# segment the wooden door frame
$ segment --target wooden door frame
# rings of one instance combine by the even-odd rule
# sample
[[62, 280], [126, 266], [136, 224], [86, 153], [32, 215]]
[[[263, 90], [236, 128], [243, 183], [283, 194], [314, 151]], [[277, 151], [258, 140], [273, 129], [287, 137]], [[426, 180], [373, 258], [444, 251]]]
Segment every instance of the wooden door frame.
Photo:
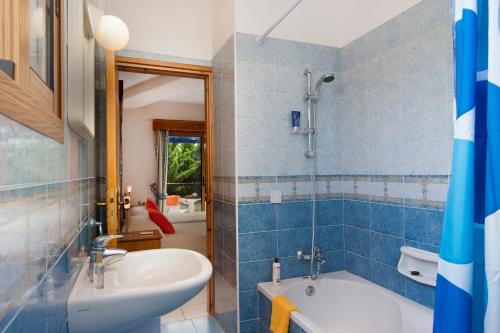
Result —
[[[214, 242], [213, 207], [213, 167], [214, 154], [213, 147], [214, 143], [213, 136], [213, 106], [212, 68], [208, 66], [204, 66], [138, 58], [118, 56], [106, 56], [113, 59], [106, 62], [107, 73], [109, 68], [113, 73], [108, 75], [112, 81], [116, 81], [119, 71], [161, 75], [178, 77], [199, 79], [204, 80], [205, 100], [205, 122], [206, 144], [206, 213], [207, 237], [207, 256], [214, 268], [215, 264]], [[109, 90], [117, 89], [115, 85], [108, 89], [107, 100], [107, 107], [110, 112], [116, 112], [116, 91], [110, 92]], [[213, 274], [209, 283], [208, 294], [208, 309], [209, 313], [213, 313], [214, 309], [214, 276]]]

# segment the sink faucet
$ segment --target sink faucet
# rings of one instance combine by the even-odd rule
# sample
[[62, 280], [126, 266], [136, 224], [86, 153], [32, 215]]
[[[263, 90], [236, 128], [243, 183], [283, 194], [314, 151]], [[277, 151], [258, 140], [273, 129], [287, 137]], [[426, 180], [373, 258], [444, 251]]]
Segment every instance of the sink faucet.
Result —
[[[320, 273], [321, 266], [326, 263], [326, 259], [322, 256], [320, 247], [314, 244], [313, 249], [313, 253], [310, 255], [305, 255], [302, 249], [297, 252], [297, 259], [300, 260], [309, 260], [311, 261], [311, 265], [310, 276], [312, 280], [316, 280], [319, 277]], [[314, 264], [316, 264], [315, 271], [314, 268]]]
[[[103, 282], [104, 266], [106, 265], [102, 262], [105, 258], [118, 256], [122, 257], [126, 255], [128, 251], [121, 249], [111, 249], [107, 248], [108, 244], [111, 240], [124, 237], [120, 235], [116, 235], [104, 236], [99, 236], [94, 239], [92, 243], [91, 254], [90, 252], [89, 269], [88, 273], [91, 282], [94, 282], [94, 277], [98, 274], [98, 279], [96, 288], [101, 289], [104, 287]], [[96, 272], [96, 265], [99, 266]]]

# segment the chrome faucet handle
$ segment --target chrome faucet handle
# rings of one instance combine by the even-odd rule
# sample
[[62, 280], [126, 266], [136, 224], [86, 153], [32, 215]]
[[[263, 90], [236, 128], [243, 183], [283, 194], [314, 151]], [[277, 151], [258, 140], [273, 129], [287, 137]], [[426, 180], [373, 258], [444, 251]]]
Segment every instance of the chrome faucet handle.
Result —
[[118, 234], [114, 234], [116, 235], [100, 236], [96, 237], [92, 242], [92, 249], [105, 249], [110, 241], [114, 239], [121, 238], [125, 236]]
[[304, 259], [304, 252], [302, 250], [298, 250], [296, 256], [298, 260], [300, 260]]
[[313, 257], [310, 255], [305, 255], [303, 251], [304, 250], [298, 250], [296, 256], [298, 261], [299, 260], [309, 260]]

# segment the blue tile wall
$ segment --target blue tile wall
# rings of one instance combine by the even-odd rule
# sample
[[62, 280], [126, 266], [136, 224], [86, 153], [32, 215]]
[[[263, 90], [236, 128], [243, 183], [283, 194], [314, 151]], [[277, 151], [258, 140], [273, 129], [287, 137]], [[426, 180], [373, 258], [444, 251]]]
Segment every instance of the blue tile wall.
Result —
[[405, 238], [414, 242], [418, 242], [437, 247], [439, 246], [443, 220], [443, 215], [442, 211], [430, 210], [411, 208], [405, 208]]
[[[345, 225], [345, 250], [352, 253], [368, 258], [370, 254], [370, 234], [369, 230], [360, 228], [352, 227]], [[347, 217], [345, 221], [348, 221]]]
[[251, 290], [253, 291], [241, 292], [239, 294], [240, 304], [242, 305], [239, 310], [240, 312], [240, 320], [242, 321], [249, 320], [257, 318], [258, 312], [258, 308], [257, 291]]
[[299, 229], [290, 229], [282, 230], [278, 231], [278, 237], [277, 241], [278, 247], [278, 253], [277, 253], [279, 257], [291, 257], [295, 256], [298, 250], [303, 249], [308, 249], [310, 248], [312, 233], [312, 228], [303, 228]]
[[241, 321], [240, 324], [240, 333], [254, 333], [259, 332], [260, 326], [259, 328], [259, 323], [257, 319], [253, 319], [251, 320]]
[[240, 247], [239, 258], [240, 262], [246, 262], [263, 260], [276, 258], [277, 254], [277, 242], [276, 231], [271, 231], [269, 232], [248, 233], [239, 235], [239, 249]]
[[341, 69], [337, 76], [336, 89], [340, 90], [340, 112], [338, 120], [341, 124], [340, 132], [341, 150], [341, 168], [343, 174], [387, 175], [420, 174], [448, 175], [450, 171], [452, 140], [452, 111], [454, 91], [451, 24], [449, 4], [448, 0], [423, 0], [413, 7], [345, 46], [341, 50]]
[[49, 333], [56, 332], [67, 332], [67, 300], [72, 287], [81, 268], [85, 261], [89, 248], [90, 231], [86, 223], [84, 226], [61, 254], [57, 261], [48, 271], [46, 275], [28, 297], [5, 331], [9, 333], [27, 332], [45, 332]]
[[[237, 114], [238, 118], [239, 176], [263, 176], [307, 174], [306, 163], [301, 170], [302, 159], [295, 159], [290, 163], [292, 155], [285, 156], [286, 167], [279, 163], [280, 149], [266, 144], [273, 140], [281, 142], [277, 133], [287, 133], [287, 108], [295, 107], [302, 111], [303, 104], [294, 101], [294, 95], [304, 90], [304, 79], [298, 73], [310, 60], [312, 45], [271, 39], [261, 49], [255, 46], [253, 36], [238, 34], [236, 47], [238, 94]], [[432, 214], [419, 209], [404, 206], [367, 204], [361, 201], [347, 200], [326, 200], [317, 202], [317, 243], [329, 251], [329, 270], [346, 268], [355, 273], [405, 295], [401, 286], [407, 283], [394, 271], [399, 255], [399, 247], [404, 244], [426, 248], [437, 245], [435, 240], [439, 239], [440, 225], [436, 220], [422, 222], [412, 230], [405, 229], [406, 224], [411, 227], [418, 214]], [[238, 214], [240, 290], [251, 290], [256, 282], [270, 280], [270, 261], [274, 255], [280, 257], [282, 264], [282, 278], [288, 278], [308, 274], [308, 267], [292, 258], [296, 249], [308, 245], [311, 232], [311, 202], [307, 201], [292, 201], [274, 206], [270, 204], [250, 205], [240, 204]], [[348, 91], [357, 91], [356, 80], [370, 73], [359, 71], [356, 67], [359, 63], [378, 56], [385, 50], [398, 50], [401, 39], [399, 32], [404, 24], [399, 17], [372, 32], [365, 38], [355, 42], [340, 51], [341, 61], [331, 48], [327, 53], [332, 59], [327, 65], [334, 70], [340, 69], [340, 80], [336, 95], [325, 97], [331, 108], [336, 106], [335, 97], [345, 101], [341, 96]], [[342, 167], [363, 164], [368, 174], [385, 171], [367, 160], [342, 161]], [[362, 122], [351, 120], [342, 123], [349, 131], [362, 129]], [[300, 139], [288, 137], [289, 144], [304, 146]], [[349, 77], [352, 89], [345, 89], [343, 76]], [[388, 70], [382, 81], [390, 83], [392, 71]], [[318, 162], [320, 171], [322, 164], [335, 164], [332, 160], [326, 159]], [[277, 149], [277, 159], [273, 162], [269, 157], [274, 153], [268, 149]], [[246, 129], [253, 131], [260, 126], [257, 136], [247, 134]], [[397, 95], [389, 96], [384, 102], [392, 103]], [[323, 142], [318, 130], [318, 147]], [[266, 190], [281, 189], [271, 184]], [[329, 151], [328, 156], [340, 157], [333, 152]], [[357, 154], [357, 150], [350, 149], [349, 154]], [[361, 140], [353, 148], [359, 148]], [[368, 155], [364, 149], [360, 155]], [[361, 101], [369, 101], [364, 96]], [[281, 64], [275, 65], [278, 58]], [[442, 152], [445, 157], [449, 151]], [[335, 117], [325, 120], [334, 121]], [[251, 112], [255, 106], [257, 112]], [[245, 159], [248, 154], [252, 159]], [[384, 276], [392, 277], [384, 280]]]
[[[296, 147], [305, 147], [307, 137], [299, 135], [292, 135], [290, 129], [290, 110], [302, 111], [305, 119], [306, 104], [303, 97], [306, 90], [305, 69], [310, 68], [315, 72], [315, 79], [325, 72], [334, 72], [340, 70], [340, 49], [336, 48], [279, 39], [267, 38], [265, 43], [257, 44], [254, 35], [236, 33], [236, 89], [237, 101], [236, 114], [238, 121], [236, 133], [238, 153], [238, 177], [288, 176], [309, 174], [310, 162], [302, 157], [302, 153], [297, 152]], [[329, 85], [330, 90], [325, 88], [320, 108], [324, 114], [338, 112], [333, 105], [335, 93], [333, 85]], [[311, 194], [310, 188], [297, 188], [297, 201]], [[284, 184], [276, 178], [272, 187], [281, 188]], [[339, 145], [332, 145], [333, 149], [340, 151]], [[317, 123], [324, 122], [321, 116]], [[340, 143], [339, 141], [329, 140], [333, 143]], [[324, 130], [325, 135], [331, 132]], [[289, 163], [293, 158], [295, 163]]]
[[343, 212], [342, 208], [343, 204], [342, 200], [318, 200], [316, 203], [317, 220], [316, 221], [317, 226], [326, 226], [343, 225]]
[[[309, 262], [296, 260], [296, 252], [300, 249], [310, 253], [312, 232], [311, 223], [312, 205], [311, 201], [301, 201], [276, 204], [238, 204], [239, 253], [239, 301], [240, 311], [241, 329], [250, 330], [256, 327], [255, 321], [258, 317], [256, 306], [257, 283], [271, 280], [273, 259], [276, 257], [280, 258], [281, 268], [281, 278], [285, 279], [308, 275], [310, 267]], [[321, 225], [317, 229], [317, 241], [323, 248], [327, 263], [323, 267], [323, 272], [342, 270], [344, 266], [344, 232], [342, 224], [342, 200], [325, 200], [316, 202], [320, 207], [317, 214], [318, 219], [322, 219]]]
[[[239, 226], [239, 233], [254, 232], [267, 231], [276, 230], [276, 209], [274, 205], [239, 205], [238, 215], [239, 221], [243, 221]], [[259, 216], [259, 218], [255, 220], [255, 216]]]
[[312, 204], [309, 200], [305, 202], [297, 202], [283, 203], [277, 206], [277, 223], [279, 229], [300, 228], [310, 227], [311, 225]]
[[[65, 329], [67, 320], [66, 309], [66, 301], [76, 276], [87, 252], [89, 239], [87, 224], [89, 220], [95, 213], [95, 207], [88, 204], [94, 201], [96, 186], [95, 175], [89, 170], [94, 170], [94, 151], [93, 142], [81, 138], [65, 125], [65, 144], [60, 144], [5, 117], [0, 116], [0, 156], [7, 156], [0, 163], [0, 297], [0, 332], [59, 332]], [[41, 155], [31, 151], [26, 151], [18, 148], [31, 143], [42, 151]]]
[[[95, 201], [98, 182], [96, 175], [97, 166], [95, 141], [82, 138], [64, 122], [64, 144], [59, 143], [0, 114], [0, 332], [5, 333], [67, 333], [67, 299], [75, 280], [86, 257], [94, 231], [88, 229], [88, 221], [95, 216]], [[103, 66], [104, 53], [96, 48], [96, 99], [105, 92], [105, 82]], [[64, 119], [68, 119], [67, 112], [71, 105], [64, 105]], [[104, 105], [97, 100], [96, 107]], [[97, 110], [97, 120], [101, 116]]]
[[[307, 145], [304, 137], [290, 135], [289, 110], [305, 111], [303, 96], [305, 89], [304, 68], [311, 66], [315, 74], [333, 71], [336, 75], [335, 83], [324, 87], [318, 110], [316, 127], [318, 187], [316, 242], [326, 251], [326, 271], [344, 269], [427, 306], [433, 307], [433, 289], [416, 283], [402, 276], [396, 269], [400, 247], [405, 245], [438, 252], [450, 167], [452, 126], [453, 82], [451, 31], [448, 0], [423, 0], [413, 7], [340, 49], [269, 38], [263, 45], [256, 45], [254, 35], [236, 34], [235, 58], [236, 106], [237, 190], [238, 260], [241, 327], [246, 332], [267, 331], [268, 324], [260, 313], [258, 317], [241, 302], [253, 297], [257, 282], [270, 281], [272, 257], [279, 256], [282, 266], [282, 279], [309, 274], [308, 264], [294, 259], [296, 249], [310, 246], [312, 205], [310, 200], [312, 191], [309, 160], [302, 158], [302, 151]], [[273, 190], [282, 190], [283, 204], [269, 204], [269, 193]]]
[[237, 320], [237, 310], [236, 306], [237, 302], [237, 270], [235, 225], [236, 221], [236, 206], [232, 203], [224, 202], [216, 200], [214, 203], [215, 245], [215, 317], [225, 331], [231, 332], [236, 330]]
[[367, 228], [369, 225], [369, 206], [365, 205], [361, 202], [351, 201], [344, 201], [344, 211], [345, 221], [346, 225], [352, 226], [360, 228]]
[[[345, 265], [347, 270], [364, 277], [382, 286], [432, 308], [434, 300], [433, 288], [419, 284], [399, 274], [396, 268], [400, 253], [399, 248], [405, 245], [438, 252], [441, 233], [447, 181], [450, 168], [452, 125], [453, 84], [452, 39], [448, 0], [425, 0], [341, 49], [341, 70], [338, 77], [341, 100], [341, 157], [343, 174], [364, 175], [375, 175], [368, 179], [364, 176], [344, 178]], [[443, 175], [432, 177], [437, 187], [431, 186], [417, 174]], [[415, 183], [422, 183], [421, 197], [410, 193], [417, 190]], [[389, 176], [391, 180], [376, 175], [407, 175], [398, 180], [398, 176]], [[429, 196], [428, 187], [440, 190]], [[390, 186], [390, 181], [396, 181], [399, 185]], [[379, 180], [383, 187], [373, 184]], [[384, 188], [383, 197], [378, 193]]]
[[234, 37], [230, 37], [213, 58], [214, 114], [215, 159], [214, 164], [214, 198], [215, 254], [215, 317], [223, 329], [227, 332], [235, 332], [237, 328], [237, 246], [236, 242], [237, 236], [236, 218], [235, 177], [234, 121], [235, 117], [234, 84]]
[[258, 282], [271, 281], [272, 271], [272, 260], [265, 260], [263, 261], [258, 261], [242, 263], [239, 263], [239, 292], [248, 291], [252, 291], [256, 290]]
[[379, 204], [381, 205], [370, 205], [370, 210], [369, 215], [370, 217], [371, 227], [373, 231], [378, 232], [392, 236], [399, 237], [404, 237], [404, 207], [389, 205]]
[[346, 269], [384, 287], [432, 308], [434, 301], [434, 295], [433, 288], [416, 283], [400, 274], [397, 270], [397, 265], [400, 255], [400, 247], [404, 245], [431, 251], [438, 252], [444, 211], [421, 208], [407, 208], [403, 206], [389, 205], [373, 202], [345, 200], [344, 208], [351, 210], [354, 206], [365, 212], [369, 212], [366, 218], [368, 222], [362, 227], [352, 227], [353, 222], [349, 219], [360, 220], [357, 215], [344, 212], [345, 232]]

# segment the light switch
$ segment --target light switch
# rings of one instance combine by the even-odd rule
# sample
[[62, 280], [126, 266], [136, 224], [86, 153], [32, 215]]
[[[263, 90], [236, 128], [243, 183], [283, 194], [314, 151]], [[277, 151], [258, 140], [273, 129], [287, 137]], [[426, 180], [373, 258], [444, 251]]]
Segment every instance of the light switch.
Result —
[[281, 203], [282, 201], [282, 192], [279, 190], [272, 190], [274, 191], [270, 191], [270, 202], [273, 203]]

